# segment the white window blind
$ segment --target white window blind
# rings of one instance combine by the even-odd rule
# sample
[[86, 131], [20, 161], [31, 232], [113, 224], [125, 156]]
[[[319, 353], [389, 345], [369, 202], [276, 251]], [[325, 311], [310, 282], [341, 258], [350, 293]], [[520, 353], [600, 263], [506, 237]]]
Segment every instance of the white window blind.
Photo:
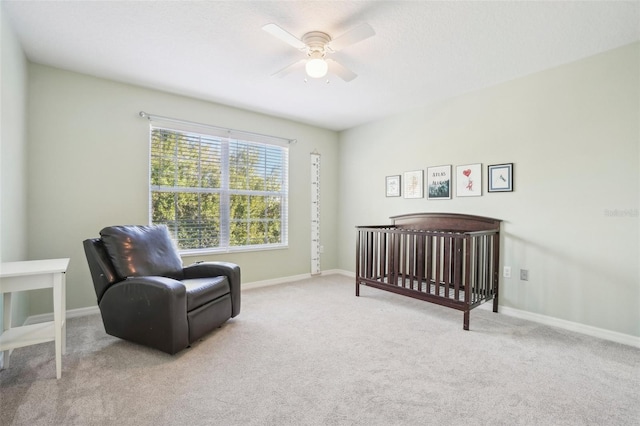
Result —
[[150, 222], [156, 224], [166, 224], [182, 251], [206, 250], [229, 251], [256, 248], [278, 248], [287, 245], [288, 205], [288, 147], [152, 125], [151, 130], [150, 165]]

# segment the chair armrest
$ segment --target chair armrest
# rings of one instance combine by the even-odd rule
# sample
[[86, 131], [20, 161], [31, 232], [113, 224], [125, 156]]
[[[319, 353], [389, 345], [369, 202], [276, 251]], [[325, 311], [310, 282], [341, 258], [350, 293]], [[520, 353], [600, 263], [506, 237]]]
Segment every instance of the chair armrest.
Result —
[[186, 287], [180, 282], [170, 278], [155, 276], [147, 277], [131, 277], [110, 286], [105, 292], [99, 304], [106, 331], [112, 335], [156, 348], [168, 353], [173, 354], [189, 345], [186, 306]]
[[229, 282], [232, 304], [232, 317], [236, 316], [240, 313], [241, 301], [241, 274], [240, 267], [236, 264], [228, 262], [216, 261], [200, 262], [189, 265], [184, 268], [184, 279], [212, 277], [225, 275]]

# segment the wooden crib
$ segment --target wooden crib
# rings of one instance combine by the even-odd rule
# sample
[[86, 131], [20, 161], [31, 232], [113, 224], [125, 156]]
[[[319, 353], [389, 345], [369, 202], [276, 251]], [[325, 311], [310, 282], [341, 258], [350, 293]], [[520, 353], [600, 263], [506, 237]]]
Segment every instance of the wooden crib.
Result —
[[365, 285], [434, 303], [463, 311], [463, 328], [468, 331], [470, 310], [489, 300], [493, 300], [493, 312], [497, 312], [498, 304], [500, 230], [500, 220], [478, 216], [450, 213], [418, 213], [390, 217], [394, 224], [378, 226], [359, 226], [356, 247], [356, 296], [360, 296], [360, 285]]

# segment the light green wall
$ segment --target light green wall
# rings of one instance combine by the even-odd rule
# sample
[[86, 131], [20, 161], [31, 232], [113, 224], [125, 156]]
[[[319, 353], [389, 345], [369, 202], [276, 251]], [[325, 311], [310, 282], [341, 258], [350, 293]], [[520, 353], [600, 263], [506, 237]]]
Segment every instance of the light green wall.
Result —
[[[512, 266], [512, 279], [501, 278], [500, 305], [640, 337], [639, 217], [640, 169], [639, 165], [640, 125], [640, 44], [636, 43], [586, 59], [443, 102], [436, 107], [413, 111], [342, 132], [340, 136], [340, 180], [350, 184], [341, 186], [339, 203], [340, 227], [338, 246], [341, 269], [354, 271], [355, 225], [388, 224], [390, 215], [428, 211], [459, 212], [502, 218], [502, 265]], [[446, 164], [460, 165], [483, 163], [483, 196], [441, 200], [386, 198], [384, 192], [384, 176]], [[486, 165], [514, 162], [515, 191], [511, 193], [486, 193]], [[520, 268], [529, 270], [530, 281], [519, 281]]]
[[[27, 205], [26, 191], [27, 187], [27, 120], [26, 116], [27, 100], [27, 61], [6, 16], [0, 6], [0, 39], [1, 43], [0, 74], [0, 164], [0, 260], [4, 262], [26, 260], [27, 252], [27, 223], [26, 219]], [[22, 324], [28, 315], [28, 302], [25, 294], [17, 293], [13, 296], [13, 324]], [[0, 330], [2, 330], [3, 307], [2, 296], [0, 293]]]
[[[71, 257], [67, 278], [67, 307], [71, 309], [95, 305], [95, 296], [82, 246], [83, 239], [97, 236], [102, 227], [117, 224], [148, 224], [148, 195], [149, 123], [137, 115], [141, 110], [153, 114], [248, 131], [297, 139], [297, 143], [290, 146], [289, 249], [185, 258], [186, 264], [198, 260], [225, 260], [239, 263], [245, 283], [310, 273], [310, 153], [316, 148], [322, 155], [321, 195], [322, 199], [322, 242], [327, 247], [336, 247], [337, 214], [337, 133], [327, 130], [212, 103], [114, 82], [36, 64], [29, 64], [29, 136], [29, 255], [33, 258]], [[39, 296], [31, 298], [31, 315], [51, 311], [50, 297]], [[337, 268], [337, 254], [335, 250], [326, 250], [321, 260], [323, 270]]]

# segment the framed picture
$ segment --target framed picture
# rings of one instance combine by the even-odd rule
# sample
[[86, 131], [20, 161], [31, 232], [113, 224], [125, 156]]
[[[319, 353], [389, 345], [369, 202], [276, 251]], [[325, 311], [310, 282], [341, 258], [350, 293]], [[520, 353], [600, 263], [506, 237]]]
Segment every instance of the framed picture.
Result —
[[400, 175], [393, 175], [391, 176], [387, 176], [385, 181], [386, 193], [386, 197], [398, 197], [401, 195], [400, 192]]
[[430, 167], [427, 170], [428, 199], [451, 199], [451, 165], [446, 165], [442, 166]]
[[414, 171], [404, 172], [404, 198], [423, 198], [424, 194], [423, 191], [423, 170]]
[[513, 191], [513, 163], [505, 163], [507, 164], [489, 165], [488, 168], [488, 192], [508, 192]]
[[462, 165], [456, 166], [456, 197], [475, 196], [482, 196], [482, 166], [481, 162], [476, 164]]

